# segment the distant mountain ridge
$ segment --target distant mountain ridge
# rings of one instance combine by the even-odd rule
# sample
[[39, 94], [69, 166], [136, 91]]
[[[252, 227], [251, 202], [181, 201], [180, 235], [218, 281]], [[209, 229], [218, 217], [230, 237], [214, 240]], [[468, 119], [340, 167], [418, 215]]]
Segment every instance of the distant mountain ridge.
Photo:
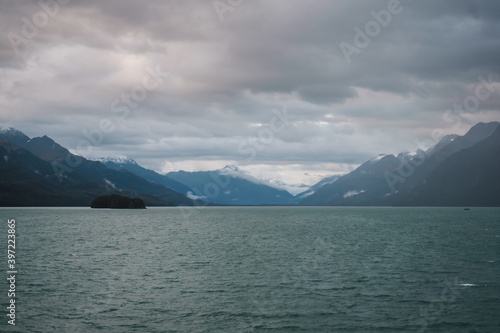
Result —
[[21, 146], [23, 145], [31, 139], [22, 132], [14, 128], [10, 127], [1, 127], [0, 130], [0, 138], [1, 138], [8, 141], [13, 144], [19, 146], [23, 147]]
[[339, 178], [333, 183], [327, 184], [320, 188], [313, 194], [298, 202], [302, 205], [345, 205], [349, 206], [356, 205], [390, 205], [390, 201], [387, 197], [390, 192], [386, 180], [384, 176], [385, 172], [395, 170], [400, 164], [400, 160], [393, 155], [386, 155], [382, 154], [369, 160], [350, 173]]
[[100, 162], [109, 168], [114, 170], [121, 171], [127, 171], [145, 179], [150, 182], [157, 184], [159, 184], [172, 189], [184, 195], [186, 195], [193, 190], [188, 186], [177, 181], [165, 175], [162, 175], [152, 170], [145, 168], [141, 166], [134, 160], [130, 158], [125, 157], [119, 158], [103, 157], [103, 158], [94, 159]]
[[298, 200], [300, 205], [319, 205], [358, 206], [362, 205], [371, 206], [390, 206], [403, 203], [412, 204], [424, 201], [411, 200], [407, 198], [417, 186], [421, 185], [443, 163], [454, 154], [475, 145], [491, 136], [500, 125], [499, 121], [488, 123], [479, 123], [472, 127], [464, 136], [450, 135], [445, 136], [434, 146], [425, 151], [419, 150], [414, 153], [400, 153], [397, 158], [393, 155], [386, 155], [382, 154], [366, 162], [352, 172], [339, 178], [333, 183], [327, 184], [317, 189], [311, 194]]
[[[500, 124], [499, 122], [484, 123], [480, 122], [472, 127], [464, 136], [455, 136], [451, 138], [447, 136], [440, 140], [437, 145], [427, 150], [422, 159], [415, 163], [414, 171], [408, 176], [404, 177], [404, 181], [396, 183], [394, 187], [397, 193], [394, 193], [394, 204], [405, 200], [405, 199], [416, 186], [426, 181], [430, 174], [440, 166], [444, 161], [457, 152], [470, 147], [479, 142], [486, 139], [493, 134]], [[406, 166], [410, 161], [406, 161]], [[423, 156], [419, 156], [418, 160]], [[402, 175], [399, 171], [398, 175]]]
[[296, 202], [298, 202], [303, 199], [312, 195], [321, 188], [326, 185], [334, 183], [337, 180], [342, 176], [338, 175], [335, 175], [333, 176], [325, 177], [317, 183], [315, 184], [305, 191], [300, 193], [296, 195]]
[[[127, 171], [118, 171], [110, 169], [99, 162], [89, 160], [72, 154], [65, 148], [46, 136], [30, 139], [21, 132], [10, 128], [0, 131], [0, 154], [4, 154], [0, 164], [2, 172], [2, 178], [0, 182], [0, 205], [5, 206], [88, 206], [94, 197], [106, 194], [118, 193], [142, 198], [148, 205], [153, 206], [193, 205], [193, 201], [181, 194], [171, 189], [161, 185], [152, 183]], [[67, 157], [80, 162], [73, 168], [62, 175], [57, 172], [56, 164], [65, 161]]]
[[[367, 161], [348, 174], [327, 177], [295, 197], [279, 186], [252, 176], [233, 164], [217, 170], [188, 172], [178, 171], [162, 175], [139, 165], [135, 160], [126, 157], [89, 160], [74, 154], [47, 136], [31, 138], [13, 127], [0, 127], [0, 206], [88, 206], [91, 200], [98, 196], [116, 194], [142, 198], [148, 206], [193, 205], [205, 204], [228, 205], [286, 205], [391, 206], [396, 205], [425, 206], [500, 206], [500, 122], [476, 123], [464, 136], [446, 135], [434, 146], [427, 149], [401, 153], [396, 156], [381, 154]], [[78, 161], [71, 170], [61, 176], [55, 166], [66, 163], [67, 158]]]
[[431, 173], [427, 179], [413, 189], [408, 197], [397, 204], [402, 205], [431, 206], [500, 206], [500, 125], [491, 136], [451, 155]]
[[271, 184], [256, 178], [239, 169], [237, 166], [230, 165], [218, 170], [189, 172], [184, 171], [170, 172], [165, 175], [188, 186], [193, 190], [187, 195], [194, 199], [203, 199], [217, 204], [228, 205], [288, 205], [294, 203], [294, 198], [290, 193]]

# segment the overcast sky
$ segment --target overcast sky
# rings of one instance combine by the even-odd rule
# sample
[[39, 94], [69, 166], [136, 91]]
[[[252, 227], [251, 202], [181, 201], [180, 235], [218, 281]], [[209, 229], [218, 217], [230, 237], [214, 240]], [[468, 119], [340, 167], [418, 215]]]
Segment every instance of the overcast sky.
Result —
[[500, 1], [373, 0], [367, 1], [203, 0], [149, 1], [45, 0], [37, 1], [9, 0], [0, 2], [0, 125], [15, 127], [31, 137], [46, 134], [74, 152], [87, 156], [127, 156], [156, 171], [218, 169], [229, 163], [236, 164], [258, 177], [281, 180], [290, 184], [313, 184], [323, 176], [347, 172], [368, 159], [382, 153], [396, 153], [417, 148], [418, 144], [449, 133], [463, 134], [476, 122], [500, 120]]

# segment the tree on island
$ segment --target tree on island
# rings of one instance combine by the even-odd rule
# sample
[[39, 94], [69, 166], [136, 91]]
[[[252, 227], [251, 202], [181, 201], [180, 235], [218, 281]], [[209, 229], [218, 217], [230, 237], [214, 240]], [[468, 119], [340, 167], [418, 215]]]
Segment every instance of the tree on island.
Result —
[[91, 208], [103, 208], [124, 209], [144, 209], [146, 208], [145, 204], [143, 200], [139, 198], [132, 198], [115, 194], [111, 194], [113, 195], [102, 196], [95, 198], [91, 203]]

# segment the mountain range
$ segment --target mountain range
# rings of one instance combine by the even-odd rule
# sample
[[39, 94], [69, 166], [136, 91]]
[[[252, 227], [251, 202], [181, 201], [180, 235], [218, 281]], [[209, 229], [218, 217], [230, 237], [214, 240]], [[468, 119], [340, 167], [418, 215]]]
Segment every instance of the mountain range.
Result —
[[170, 172], [164, 175], [143, 167], [130, 158], [103, 158], [91, 160], [75, 155], [47, 136], [31, 138], [13, 128], [0, 128], [0, 167], [0, 206], [88, 206], [94, 198], [103, 195], [118, 194], [142, 198], [147, 206], [201, 205], [294, 205], [377, 206], [500, 206], [500, 122], [477, 123], [463, 136], [447, 135], [433, 146], [411, 153], [405, 152], [397, 155], [381, 154], [367, 161], [348, 174], [327, 177], [305, 191], [294, 196], [274, 183], [258, 179], [236, 166], [230, 165], [218, 170], [189, 172], [185, 171]]
[[46, 136], [29, 139], [24, 133], [11, 128], [3, 128], [0, 132], [0, 153], [3, 157], [0, 161], [0, 206], [89, 206], [91, 201], [97, 196], [118, 193], [143, 199], [147, 205], [169, 206], [178, 205], [193, 205], [193, 201], [180, 193], [159, 184], [152, 183], [127, 171], [117, 171], [109, 168], [97, 161], [91, 161], [73, 154]]
[[230, 165], [218, 170], [190, 172], [180, 171], [167, 173], [167, 176], [187, 185], [191, 187], [193, 191], [187, 196], [193, 196], [197, 198], [224, 205], [288, 205], [294, 203], [294, 196], [285, 190], [276, 187], [272, 184], [256, 178], [241, 170], [236, 165]]
[[[461, 170], [466, 164], [450, 164], [449, 159], [464, 150], [469, 148], [474, 151], [481, 148], [476, 145], [486, 140], [494, 140], [490, 143], [491, 151], [483, 151], [488, 156], [494, 156], [495, 152], [494, 145], [500, 146], [500, 141], [495, 141], [495, 135], [499, 130], [500, 122], [492, 122], [490, 123], [479, 123], [474, 126], [463, 136], [452, 135], [443, 137], [436, 145], [425, 150], [419, 150], [413, 153], [401, 153], [396, 156], [382, 154], [366, 162], [350, 173], [339, 178], [335, 182], [322, 186], [313, 193], [302, 199], [298, 204], [305, 205], [367, 206], [420, 205], [430, 205], [434, 202], [454, 206], [463, 205], [467, 203], [478, 205], [491, 205], [491, 199], [482, 203], [476, 200], [460, 200], [436, 201], [430, 199], [426, 201], [421, 198], [422, 188], [431, 178], [434, 189], [449, 189], [451, 184], [433, 176], [439, 169], [446, 174], [455, 174], [457, 169]], [[481, 163], [494, 163], [483, 159], [473, 160], [466, 162], [480, 168], [485, 166]], [[458, 183], [475, 183], [469, 179], [473, 174], [464, 174], [462, 179], [454, 179]], [[484, 188], [484, 192], [493, 197], [500, 197], [500, 192], [494, 192], [492, 187]], [[488, 168], [488, 177], [495, 179], [500, 172], [500, 168], [496, 170]], [[459, 186], [455, 188], [466, 188]], [[486, 170], [483, 176], [487, 175]]]
[[100, 162], [109, 168], [114, 170], [121, 171], [127, 171], [145, 179], [150, 182], [162, 185], [166, 187], [174, 190], [185, 195], [192, 191], [190, 187], [175, 180], [171, 178], [166, 175], [162, 175], [152, 170], [145, 168], [141, 166], [134, 160], [130, 158], [117, 158], [106, 157], [102, 158], [94, 159]]
[[402, 205], [425, 206], [500, 206], [500, 127], [498, 127], [492, 135], [474, 144], [470, 143], [468, 147], [451, 154], [429, 174], [426, 180], [417, 185], [404, 200], [397, 204]]

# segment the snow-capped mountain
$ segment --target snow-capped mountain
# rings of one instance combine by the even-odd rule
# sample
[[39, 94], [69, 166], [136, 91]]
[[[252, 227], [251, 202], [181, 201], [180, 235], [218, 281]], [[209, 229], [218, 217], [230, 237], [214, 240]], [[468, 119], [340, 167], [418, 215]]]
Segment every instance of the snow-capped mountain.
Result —
[[308, 190], [311, 186], [302, 183], [300, 184], [290, 184], [283, 181], [279, 178], [274, 178], [268, 180], [269, 183], [276, 188], [285, 190], [295, 196], [298, 194]]
[[264, 179], [258, 178], [252, 175], [247, 171], [243, 170], [239, 167], [235, 165], [227, 165], [223, 168], [218, 170], [221, 174], [230, 176], [234, 178], [238, 178], [245, 179], [256, 184], [260, 184], [272, 187], [278, 190], [285, 190], [293, 195], [301, 192], [309, 188], [309, 186], [303, 184], [299, 185], [291, 185], [284, 182], [280, 178]]
[[93, 159], [100, 162], [108, 168], [119, 171], [127, 171], [132, 173], [140, 177], [145, 179], [150, 182], [162, 185], [175, 191], [181, 193], [185, 195], [192, 191], [189, 187], [165, 175], [160, 174], [152, 170], [143, 167], [138, 164], [134, 159], [127, 157], [104, 157]]
[[238, 178], [245, 179], [251, 182], [256, 183], [265, 183], [265, 181], [259, 179], [253, 176], [248, 172], [239, 168], [238, 166], [234, 165], [226, 165], [223, 169], [214, 170], [222, 175], [226, 175], [234, 178]]
[[451, 135], [447, 135], [442, 138], [436, 145], [425, 151], [426, 155], [430, 155], [429, 156], [438, 151], [445, 146], [449, 144], [455, 140], [458, 136], [459, 135], [453, 134]]
[[23, 135], [24, 137], [24, 133], [12, 127], [2, 126], [0, 128], [0, 132], [1, 134], [18, 135]]
[[379, 155], [369, 160], [369, 161], [371, 164], [375, 164], [379, 162], [380, 160], [386, 156], [388, 155], [385, 154], [379, 154]]
[[385, 203], [384, 197], [390, 191], [387, 185], [384, 175], [386, 172], [395, 170], [402, 163], [393, 155], [389, 155], [381, 154], [367, 161], [350, 173], [339, 178], [318, 188], [315, 192], [305, 196], [299, 203], [305, 205], [373, 205], [376, 201], [379, 205]]
[[259, 205], [263, 204], [270, 205], [287, 205], [293, 203], [293, 196], [288, 192], [267, 181], [259, 179], [251, 175], [247, 172], [234, 165], [229, 165], [221, 169], [209, 171], [201, 171], [193, 172], [179, 171], [167, 173], [167, 176], [190, 187], [193, 191], [187, 195], [194, 199], [202, 199], [216, 204], [235, 205]]
[[90, 160], [98, 161], [104, 164], [109, 163], [113, 163], [123, 165], [127, 164], [138, 165], [136, 161], [134, 159], [122, 156], [123, 157], [103, 157], [93, 158]]
[[15, 145], [22, 147], [31, 139], [22, 132], [14, 128], [10, 127], [0, 127], [0, 139], [6, 140]]
[[447, 158], [432, 172], [427, 176], [426, 181], [418, 184], [412, 190], [399, 204], [404, 205], [429, 206], [500, 206], [500, 127], [497, 123], [497, 129], [492, 135], [468, 148], [464, 149], [452, 154]]
[[78, 162], [70, 168], [64, 165], [68, 158], [75, 160], [76, 156], [48, 136], [29, 138], [21, 132], [11, 128], [3, 128], [0, 132], [0, 165], [3, 186], [0, 186], [0, 206], [87, 206], [93, 198], [105, 194], [118, 192], [135, 197], [141, 197], [150, 205], [193, 205], [192, 200], [177, 192], [158, 184], [154, 184], [140, 177], [129, 172], [120, 172], [109, 168], [98, 162], [79, 157]]
[[286, 184], [282, 182], [278, 179], [271, 180], [261, 179], [251, 175], [247, 170], [243, 170], [239, 167], [235, 165], [227, 165], [223, 168], [215, 171], [219, 172], [221, 175], [225, 175], [229, 176], [233, 178], [239, 178], [244, 179], [256, 184], [260, 184], [272, 187], [278, 190], [285, 190]]
[[499, 126], [499, 122], [479, 123], [472, 127], [464, 136], [450, 135], [443, 137], [435, 146], [424, 151], [420, 149], [413, 152], [401, 152], [398, 156], [381, 154], [369, 160], [350, 173], [340, 178], [333, 183], [325, 185], [313, 193], [306, 192], [299, 204], [312, 205], [393, 205], [399, 202], [411, 202], [408, 197], [415, 187], [425, 183], [429, 176], [445, 161], [456, 153], [471, 147], [488, 138]]
[[303, 199], [312, 195], [321, 188], [326, 185], [331, 184], [338, 180], [341, 176], [342, 175], [335, 175], [327, 177], [324, 178], [314, 185], [308, 188], [307, 190], [300, 193], [296, 195], [297, 200], [299, 201]]
[[477, 123], [463, 136], [450, 135], [444, 137], [434, 146], [424, 151], [402, 152], [396, 156], [381, 154], [373, 157], [348, 174], [341, 176], [328, 177], [295, 197], [283, 189], [286, 185], [278, 179], [260, 179], [235, 165], [229, 165], [219, 170], [191, 172], [180, 171], [162, 175], [141, 166], [129, 157], [109, 157], [91, 161], [79, 156], [79, 163], [68, 170], [56, 170], [54, 166], [76, 156], [47, 136], [30, 138], [20, 131], [10, 127], [0, 127], [0, 166], [3, 186], [0, 190], [0, 206], [51, 206], [86, 205], [93, 197], [112, 191], [143, 197], [151, 205], [187, 205], [211, 203], [229, 205], [284, 205], [296, 203], [303, 205], [368, 205], [373, 206], [410, 205], [473, 205], [498, 206], [499, 190], [500, 133], [499, 122]]

